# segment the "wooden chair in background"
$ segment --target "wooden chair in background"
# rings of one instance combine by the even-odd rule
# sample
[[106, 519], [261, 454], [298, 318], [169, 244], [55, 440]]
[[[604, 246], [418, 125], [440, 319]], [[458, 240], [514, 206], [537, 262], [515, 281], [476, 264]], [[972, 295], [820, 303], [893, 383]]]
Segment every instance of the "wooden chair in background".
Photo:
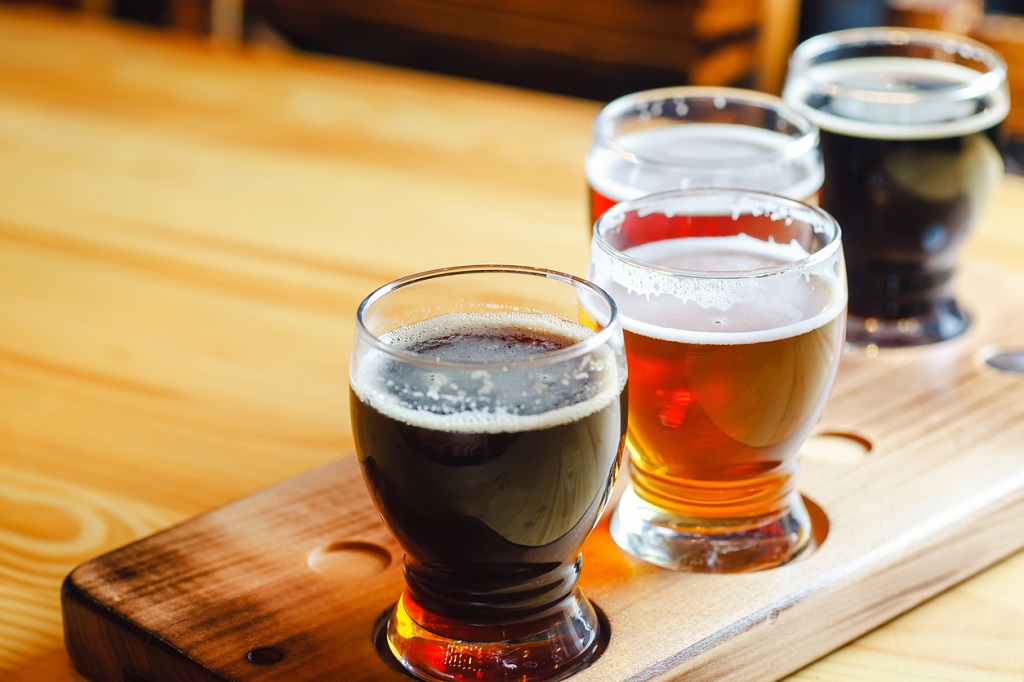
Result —
[[[800, 0], [496, 0], [372, 0], [163, 0], [166, 24], [175, 29], [210, 35], [215, 40], [234, 43], [274, 36], [277, 42], [308, 50], [387, 62], [601, 100], [648, 87], [679, 84], [738, 85], [777, 93], [781, 88], [786, 59], [796, 39]], [[106, 15], [128, 0], [77, 0], [82, 9]]]

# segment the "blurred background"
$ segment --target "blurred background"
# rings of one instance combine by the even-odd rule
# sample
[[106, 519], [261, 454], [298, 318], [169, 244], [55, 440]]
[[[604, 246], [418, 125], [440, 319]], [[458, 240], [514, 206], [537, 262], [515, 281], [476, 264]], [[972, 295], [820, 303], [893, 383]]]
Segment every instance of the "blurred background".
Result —
[[137, 22], [229, 44], [257, 44], [391, 64], [602, 101], [642, 89], [677, 84], [730, 85], [777, 93], [781, 90], [788, 54], [799, 41], [818, 33], [857, 26], [892, 25], [934, 28], [974, 37], [998, 49], [1008, 61], [1012, 99], [1018, 103], [1005, 124], [1012, 171], [1020, 172], [1016, 159], [1024, 123], [1024, 0], [203, 0], [0, 0], [6, 3], [44, 5], [67, 11], [106, 15], [120, 21]]

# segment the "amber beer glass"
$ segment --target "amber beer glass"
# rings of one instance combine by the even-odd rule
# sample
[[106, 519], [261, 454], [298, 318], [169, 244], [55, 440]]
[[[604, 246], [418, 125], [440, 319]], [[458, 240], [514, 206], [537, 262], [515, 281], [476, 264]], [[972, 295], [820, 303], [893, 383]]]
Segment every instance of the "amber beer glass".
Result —
[[779, 98], [754, 91], [733, 88], [685, 86], [644, 91], [621, 97], [606, 105], [593, 121], [591, 143], [586, 162], [586, 176], [589, 188], [591, 223], [612, 204], [656, 192], [697, 187], [729, 187], [767, 191], [796, 199], [814, 201], [822, 184], [823, 168], [816, 127]]
[[783, 96], [819, 125], [826, 176], [819, 203], [843, 225], [850, 288], [848, 340], [858, 345], [911, 346], [952, 339], [969, 328], [969, 318], [954, 295], [953, 283], [956, 255], [1002, 174], [1003, 164], [997, 146], [998, 130], [1009, 109], [1005, 63], [995, 52], [980, 43], [950, 34], [898, 28], [868, 28], [819, 35], [801, 44], [792, 55]]
[[593, 608], [578, 587], [582, 545], [606, 506], [619, 466], [626, 428], [626, 368], [622, 332], [615, 304], [606, 293], [583, 279], [542, 269], [511, 266], [472, 266], [432, 271], [398, 280], [373, 292], [359, 307], [350, 373], [352, 423], [365, 482], [382, 519], [404, 549], [406, 588], [389, 616], [385, 638], [392, 653], [408, 671], [425, 680], [559, 680], [590, 661], [600, 640], [600, 624]]
[[591, 248], [590, 277], [619, 303], [630, 367], [628, 448], [633, 476], [611, 519], [611, 536], [626, 551], [663, 567], [699, 572], [741, 572], [773, 567], [789, 561], [811, 546], [810, 518], [797, 487], [797, 452], [820, 416], [834, 380], [844, 335], [846, 284], [839, 226], [821, 209], [775, 195], [747, 191], [706, 189], [663, 193], [616, 205], [598, 219]]

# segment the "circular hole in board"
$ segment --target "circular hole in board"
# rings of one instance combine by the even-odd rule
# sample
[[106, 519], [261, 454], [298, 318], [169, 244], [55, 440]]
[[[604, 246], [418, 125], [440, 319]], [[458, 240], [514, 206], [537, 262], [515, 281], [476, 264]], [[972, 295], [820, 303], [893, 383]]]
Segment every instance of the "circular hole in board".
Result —
[[806, 496], [802, 496], [803, 501], [808, 512], [811, 522], [811, 538], [809, 550], [805, 554], [811, 554], [824, 543], [828, 535], [830, 527], [830, 523], [827, 515], [821, 506]]
[[1024, 374], [1024, 349], [1011, 349], [995, 347], [987, 347], [978, 352], [977, 358], [983, 368], [1005, 374]]
[[266, 647], [258, 647], [248, 651], [245, 657], [247, 661], [255, 665], [265, 666], [275, 664], [284, 659], [284, 653], [280, 648], [271, 646]]
[[830, 523], [827, 515], [820, 505], [805, 495], [800, 495], [807, 511], [810, 521], [810, 537], [807, 545], [787, 561], [784, 565], [800, 562], [805, 560], [819, 549], [825, 541], [829, 533]]
[[863, 460], [873, 449], [873, 443], [867, 438], [854, 433], [829, 431], [817, 434], [809, 438], [801, 449], [801, 456], [818, 461], [841, 463], [855, 463]]
[[366, 542], [356, 541], [339, 541], [313, 550], [307, 557], [307, 563], [310, 569], [322, 575], [344, 580], [356, 580], [372, 577], [384, 571], [390, 564], [392, 559], [389, 551], [381, 546]]

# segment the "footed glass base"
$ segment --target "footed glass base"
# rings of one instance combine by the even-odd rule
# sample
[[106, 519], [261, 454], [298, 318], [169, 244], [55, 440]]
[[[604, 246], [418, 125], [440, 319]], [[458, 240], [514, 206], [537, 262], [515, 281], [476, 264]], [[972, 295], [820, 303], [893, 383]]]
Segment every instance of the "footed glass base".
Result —
[[430, 619], [436, 625], [443, 624], [434, 616], [427, 618], [409, 600], [408, 591], [403, 595], [390, 615], [386, 630], [387, 647], [402, 666], [418, 678], [432, 682], [474, 682], [501, 681], [532, 682], [562, 680], [590, 663], [598, 650], [600, 626], [596, 612], [577, 587], [558, 606], [541, 616], [502, 625], [455, 624], [459, 639], [439, 634], [426, 628], [422, 621]]
[[760, 525], [726, 526], [711, 526], [706, 520], [697, 526], [693, 520], [680, 518], [644, 502], [630, 486], [624, 493], [612, 516], [610, 527], [612, 537], [619, 546], [632, 555], [656, 565], [673, 570], [708, 573], [725, 573], [746, 572], [772, 568], [787, 563], [811, 548], [811, 521], [801, 498], [797, 495], [786, 513]]
[[872, 317], [861, 317], [852, 313], [848, 315], [846, 338], [847, 342], [858, 346], [903, 347], [931, 344], [952, 339], [964, 333], [971, 326], [969, 317], [954, 300], [950, 299], [938, 302], [928, 313], [911, 317], [892, 318]]

